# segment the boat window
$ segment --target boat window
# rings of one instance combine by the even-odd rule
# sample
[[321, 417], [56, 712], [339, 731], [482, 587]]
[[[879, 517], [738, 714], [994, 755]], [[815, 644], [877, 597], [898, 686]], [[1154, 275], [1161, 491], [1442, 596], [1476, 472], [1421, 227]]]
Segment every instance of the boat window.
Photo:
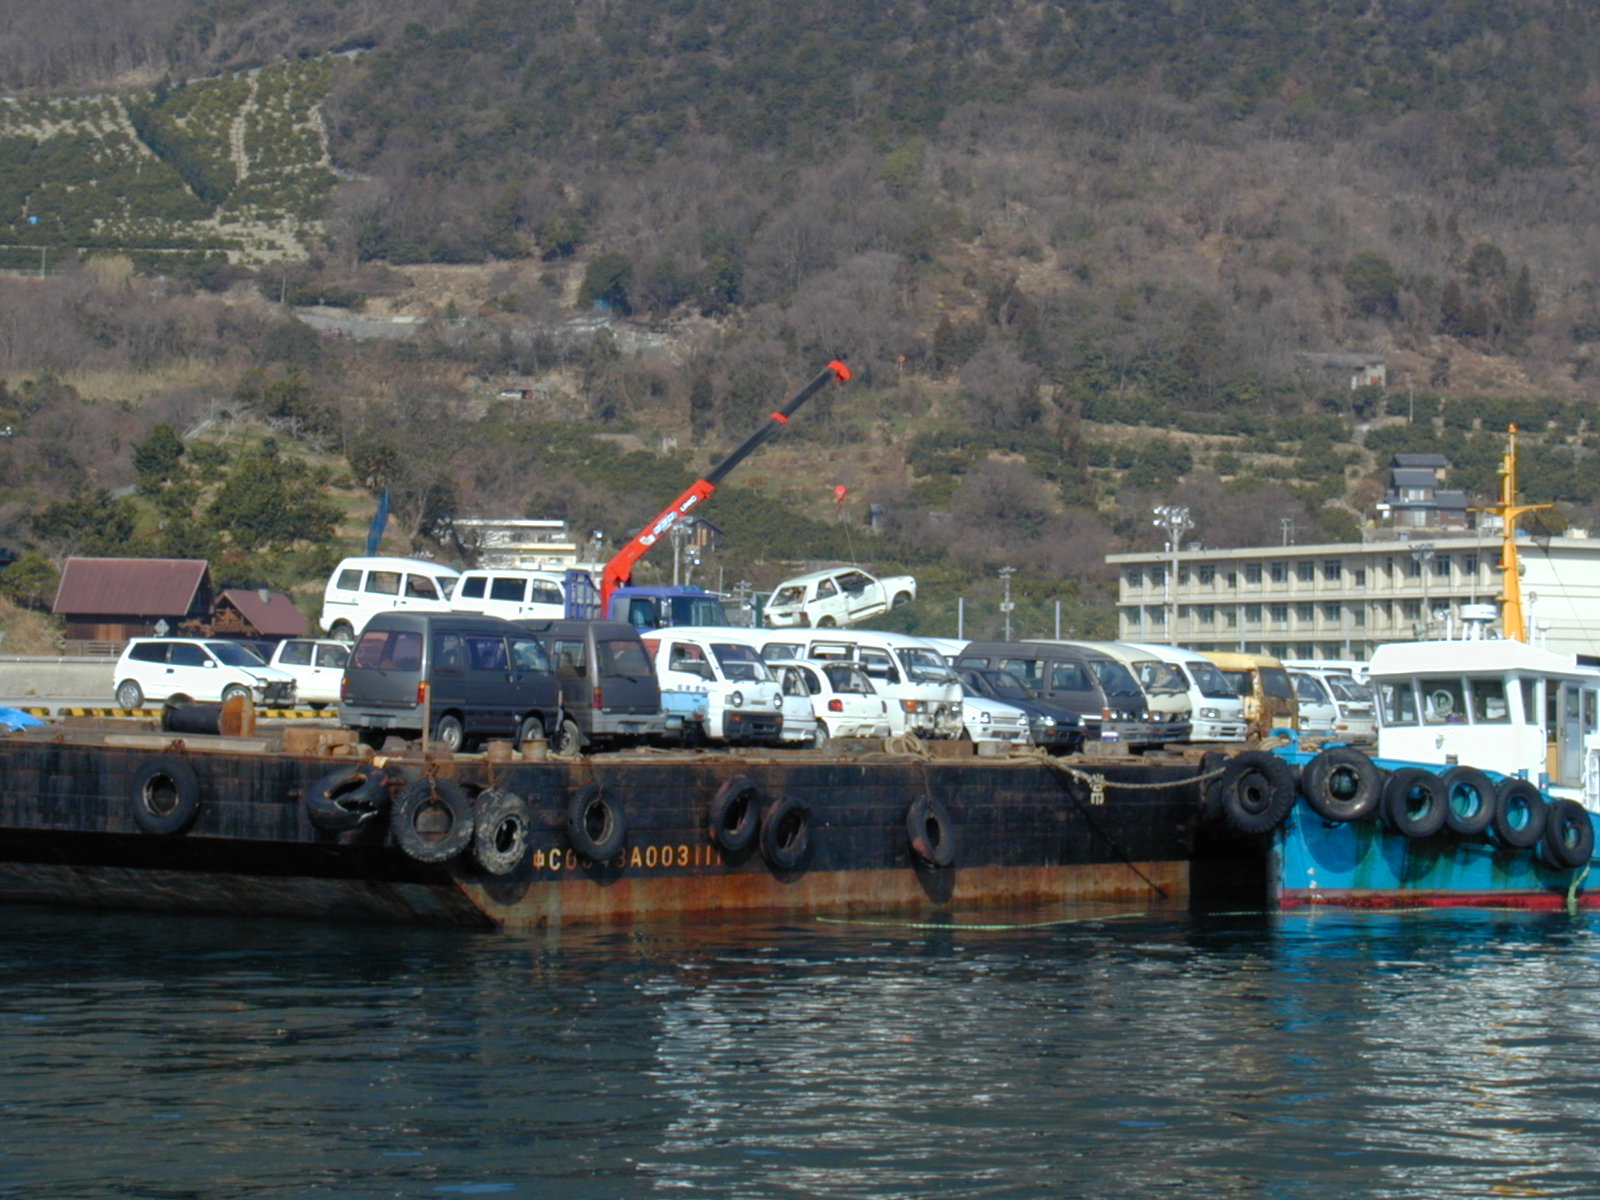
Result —
[[1383, 722], [1386, 726], [1417, 725], [1417, 710], [1414, 690], [1410, 680], [1398, 682], [1381, 682], [1377, 686]]
[[1474, 724], [1508, 724], [1510, 720], [1509, 705], [1505, 694], [1504, 681], [1499, 678], [1469, 679], [1472, 702], [1472, 718]]
[[1522, 698], [1523, 722], [1529, 724], [1539, 724], [1540, 711], [1537, 700], [1537, 691], [1538, 681], [1534, 679], [1520, 679]]
[[1418, 680], [1421, 693], [1424, 699], [1423, 708], [1424, 725], [1452, 724], [1465, 724], [1467, 711], [1463, 691], [1463, 682], [1458, 678], [1426, 677]]
[[1585, 688], [1583, 692], [1583, 729], [1585, 733], [1592, 733], [1596, 731], [1597, 725], [1597, 699], [1595, 690]]

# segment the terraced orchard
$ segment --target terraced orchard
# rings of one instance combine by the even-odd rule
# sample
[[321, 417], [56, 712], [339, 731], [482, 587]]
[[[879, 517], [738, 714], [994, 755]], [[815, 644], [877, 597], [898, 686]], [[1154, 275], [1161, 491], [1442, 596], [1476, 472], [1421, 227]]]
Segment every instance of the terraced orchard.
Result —
[[307, 240], [320, 233], [321, 209], [337, 178], [329, 160], [320, 111], [335, 59], [292, 61], [235, 75], [95, 97], [0, 98], [0, 157], [8, 166], [0, 178], [0, 267], [31, 270], [71, 253], [113, 250], [141, 259], [181, 256], [256, 263], [301, 256]]

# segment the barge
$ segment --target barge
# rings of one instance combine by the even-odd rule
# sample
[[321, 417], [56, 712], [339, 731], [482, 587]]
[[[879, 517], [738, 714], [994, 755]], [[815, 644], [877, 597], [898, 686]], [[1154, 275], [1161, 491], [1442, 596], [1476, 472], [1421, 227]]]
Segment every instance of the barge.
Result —
[[1054, 758], [1033, 752], [989, 757], [968, 744], [943, 747], [907, 739], [839, 744], [824, 751], [643, 750], [566, 760], [492, 743], [482, 754], [374, 753], [346, 730], [296, 728], [261, 737], [84, 723], [50, 723], [0, 736], [0, 901], [193, 914], [221, 913], [525, 930], [574, 923], [753, 912], [800, 915], [864, 912], [930, 917], [940, 913], [1085, 901], [1180, 905], [1188, 901], [1201, 807], [1195, 758]]

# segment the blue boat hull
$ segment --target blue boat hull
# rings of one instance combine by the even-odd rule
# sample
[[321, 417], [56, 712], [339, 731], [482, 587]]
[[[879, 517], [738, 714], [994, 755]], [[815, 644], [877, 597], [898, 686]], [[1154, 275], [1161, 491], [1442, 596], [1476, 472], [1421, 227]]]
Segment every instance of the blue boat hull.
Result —
[[[1482, 906], [1545, 909], [1600, 907], [1600, 893], [1586, 889], [1593, 860], [1575, 868], [1556, 864], [1543, 846], [1519, 848], [1499, 844], [1486, 835], [1465, 838], [1446, 831], [1424, 838], [1412, 838], [1390, 828], [1378, 813], [1350, 823], [1328, 821], [1312, 810], [1302, 796], [1270, 837], [1268, 876], [1274, 906], [1284, 909], [1318, 905], [1343, 907]], [[1275, 752], [1299, 770], [1315, 756], [1309, 752], [1287, 749]], [[1378, 765], [1388, 770], [1417, 764], [1378, 759]]]

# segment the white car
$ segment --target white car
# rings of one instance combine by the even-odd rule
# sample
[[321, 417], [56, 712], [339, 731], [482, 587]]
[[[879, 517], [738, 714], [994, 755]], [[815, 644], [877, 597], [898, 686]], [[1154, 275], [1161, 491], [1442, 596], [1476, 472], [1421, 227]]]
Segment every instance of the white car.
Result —
[[253, 651], [232, 640], [212, 638], [134, 638], [127, 644], [114, 670], [116, 704], [125, 709], [138, 709], [148, 701], [162, 702], [184, 700], [216, 702], [248, 695], [257, 705], [273, 707], [291, 706], [295, 697], [294, 677], [267, 665]]
[[337, 703], [340, 698], [340, 685], [350, 652], [349, 643], [331, 639], [289, 638], [281, 641], [275, 646], [268, 665], [289, 674], [295, 681], [296, 699], [313, 707]]
[[813, 572], [784, 581], [770, 594], [762, 616], [765, 624], [772, 627], [807, 626], [824, 628], [854, 625], [912, 601], [916, 596], [916, 580], [910, 575], [879, 578], [857, 568], [845, 567]]
[[809, 694], [817, 728], [812, 744], [817, 747], [825, 746], [832, 739], [841, 737], [884, 738], [890, 735], [890, 719], [888, 701], [874, 689], [873, 684], [860, 667], [851, 662], [810, 660], [768, 663], [780, 676], [789, 671], [795, 672], [798, 686], [803, 686]]
[[990, 740], [1016, 744], [1027, 744], [1031, 741], [1029, 715], [1020, 708], [985, 696], [964, 693], [963, 706], [963, 736], [970, 741]]
[[658, 684], [663, 693], [686, 693], [705, 697], [706, 715], [702, 734], [712, 742], [772, 744], [781, 741], [783, 700], [780, 687], [755, 647], [738, 639], [739, 630], [710, 627], [673, 627], [650, 631], [643, 640], [647, 650], [655, 656]]
[[775, 668], [768, 666], [777, 679], [782, 692], [782, 724], [780, 746], [810, 746], [818, 744], [819, 723], [814, 712], [811, 694], [804, 671], [792, 670], [781, 664]]

